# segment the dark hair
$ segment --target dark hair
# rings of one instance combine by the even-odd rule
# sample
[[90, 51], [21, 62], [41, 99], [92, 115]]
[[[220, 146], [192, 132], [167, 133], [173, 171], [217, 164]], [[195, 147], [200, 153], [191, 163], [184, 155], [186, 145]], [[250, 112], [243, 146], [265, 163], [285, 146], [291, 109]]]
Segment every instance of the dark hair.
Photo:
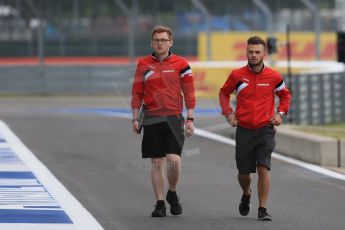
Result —
[[265, 50], [266, 48], [266, 43], [261, 37], [257, 36], [254, 36], [250, 37], [247, 41], [247, 45], [260, 45], [260, 44], [264, 46]]
[[168, 35], [170, 40], [171, 38], [172, 40], [173, 33], [172, 35], [172, 30], [170, 28], [162, 26], [156, 26], [156, 28], [155, 26], [151, 32], [151, 38], [153, 38], [154, 34], [157, 33], [162, 33], [166, 32]]

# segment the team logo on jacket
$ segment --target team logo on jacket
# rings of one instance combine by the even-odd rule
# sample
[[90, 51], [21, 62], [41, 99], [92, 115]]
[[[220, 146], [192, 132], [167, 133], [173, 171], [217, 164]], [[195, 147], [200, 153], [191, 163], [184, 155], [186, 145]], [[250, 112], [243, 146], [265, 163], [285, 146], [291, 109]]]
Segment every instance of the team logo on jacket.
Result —
[[259, 86], [266, 87], [270, 85], [267, 83], [260, 83], [256, 84]]
[[163, 70], [164, 73], [170, 73], [175, 72], [175, 70]]

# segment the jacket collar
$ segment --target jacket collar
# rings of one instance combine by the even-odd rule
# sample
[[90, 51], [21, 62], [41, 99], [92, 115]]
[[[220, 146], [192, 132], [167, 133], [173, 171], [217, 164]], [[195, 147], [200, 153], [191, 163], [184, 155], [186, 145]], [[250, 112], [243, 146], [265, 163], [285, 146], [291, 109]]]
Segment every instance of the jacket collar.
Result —
[[263, 67], [262, 68], [259, 72], [255, 72], [251, 67], [248, 62], [247, 66], [250, 71], [256, 74], [262, 73], [265, 69], [266, 67], [264, 63], [263, 62]]
[[168, 59], [172, 56], [172, 52], [170, 51], [169, 50], [168, 56], [162, 60], [159, 60], [156, 55], [154, 51], [151, 55], [152, 57], [153, 58], [158, 61], [164, 61]]

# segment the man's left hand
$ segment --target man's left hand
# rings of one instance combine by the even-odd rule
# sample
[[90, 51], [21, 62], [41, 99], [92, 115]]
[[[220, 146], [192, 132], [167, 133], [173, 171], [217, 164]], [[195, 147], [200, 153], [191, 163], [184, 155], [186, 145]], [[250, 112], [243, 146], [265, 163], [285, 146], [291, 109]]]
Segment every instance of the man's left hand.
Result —
[[185, 133], [187, 137], [189, 137], [193, 135], [194, 131], [194, 126], [193, 122], [189, 121], [187, 121], [185, 125]]

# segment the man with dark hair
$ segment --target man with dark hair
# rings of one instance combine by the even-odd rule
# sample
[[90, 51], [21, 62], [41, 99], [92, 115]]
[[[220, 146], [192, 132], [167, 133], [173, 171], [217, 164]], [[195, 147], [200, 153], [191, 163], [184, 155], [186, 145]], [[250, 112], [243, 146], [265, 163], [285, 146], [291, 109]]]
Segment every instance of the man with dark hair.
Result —
[[248, 37], [247, 44], [248, 45], [262, 45], [265, 49], [266, 51], [266, 43], [261, 37], [257, 36], [253, 36], [249, 38]]
[[[138, 133], [139, 129], [138, 114], [141, 104], [144, 103], [145, 113], [143, 124], [144, 133], [142, 143], [142, 158], [151, 158], [151, 179], [156, 199], [156, 203], [155, 208], [151, 215], [153, 217], [162, 217], [166, 216], [166, 209], [164, 199], [164, 175], [163, 171], [165, 158], [167, 162], [167, 176], [169, 187], [166, 197], [167, 202], [170, 204], [170, 212], [174, 215], [179, 215], [183, 212], [176, 191], [181, 169], [181, 157], [184, 141], [184, 131], [187, 137], [191, 136], [194, 132], [193, 119], [194, 121], [195, 94], [194, 83], [191, 69], [187, 61], [181, 57], [171, 53], [170, 50], [173, 44], [173, 38], [171, 29], [163, 26], [157, 26], [152, 30], [151, 37], [151, 46], [153, 50], [153, 54], [142, 58], [138, 61], [132, 88], [132, 99], [131, 103], [133, 114], [133, 132]], [[187, 109], [187, 116], [186, 123], [182, 114], [183, 100]]]
[[[264, 40], [256, 35], [247, 39], [247, 50], [246, 55], [248, 60], [248, 64], [241, 68], [232, 71], [219, 93], [219, 100], [223, 115], [231, 126], [236, 127], [236, 162], [238, 170], [238, 180], [243, 192], [239, 208], [240, 214], [244, 216], [248, 215], [250, 208], [250, 200], [252, 192], [251, 185], [251, 178], [250, 174], [258, 172], [258, 195], [259, 199], [258, 220], [271, 221], [272, 217], [267, 212], [266, 206], [270, 185], [270, 178], [269, 171], [271, 167], [271, 155], [275, 146], [275, 126], [279, 126], [288, 112], [291, 98], [290, 92], [285, 85], [282, 76], [276, 71], [264, 65], [263, 61], [266, 53], [266, 45]], [[237, 98], [236, 112], [229, 104], [230, 95], [236, 90]], [[275, 112], [275, 94], [279, 97], [280, 101], [279, 106]]]

